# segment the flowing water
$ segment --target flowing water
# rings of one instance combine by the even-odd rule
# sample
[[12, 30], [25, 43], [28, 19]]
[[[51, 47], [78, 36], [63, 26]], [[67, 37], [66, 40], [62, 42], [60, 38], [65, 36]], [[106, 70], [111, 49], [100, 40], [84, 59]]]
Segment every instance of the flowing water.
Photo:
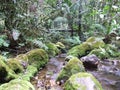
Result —
[[66, 55], [62, 54], [64, 55], [62, 55], [59, 57], [51, 58], [46, 66], [47, 67], [45, 67], [39, 71], [37, 75], [31, 80], [32, 84], [35, 86], [36, 90], [63, 90], [62, 86], [59, 85], [59, 81], [56, 85], [55, 79], [56, 80], [58, 74], [62, 68], [64, 64], [65, 60], [64, 62], [64, 59]]
[[[66, 55], [64, 54], [62, 54], [62, 56], [61, 54], [59, 58], [58, 56], [50, 59], [48, 63], [45, 67], [41, 69], [35, 77], [31, 79], [31, 82], [34, 86], [36, 90], [63, 90], [62, 84], [61, 86], [59, 82], [56, 83], [55, 81], [57, 77], [58, 74], [64, 65], [65, 63], [65, 59]], [[87, 71], [88, 72], [93, 74], [97, 79], [101, 83], [104, 90], [120, 90], [120, 63], [116, 62], [118, 63], [112, 65], [108, 63], [107, 64], [105, 63], [101, 64], [99, 68], [99, 70]], [[115, 69], [115, 70], [112, 68], [113, 66]]]

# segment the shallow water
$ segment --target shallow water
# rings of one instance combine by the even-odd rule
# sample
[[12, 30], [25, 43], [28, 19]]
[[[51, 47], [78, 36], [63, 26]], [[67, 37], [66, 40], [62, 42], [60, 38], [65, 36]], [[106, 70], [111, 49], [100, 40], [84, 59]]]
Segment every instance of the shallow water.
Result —
[[55, 81], [56, 79], [58, 74], [63, 66], [65, 61], [64, 62], [65, 55], [61, 55], [61, 57], [59, 57], [51, 58], [46, 66], [47, 67], [45, 67], [39, 71], [37, 75], [31, 80], [31, 83], [35, 86], [36, 90], [42, 90], [40, 89], [45, 90], [63, 90], [62, 86], [59, 85], [59, 82], [57, 85]]
[[[45, 67], [39, 71], [37, 75], [33, 78], [32, 77], [31, 83], [35, 86], [36, 90], [63, 90], [63, 87], [58, 84], [60, 84], [58, 81], [57, 85], [55, 81], [56, 79], [58, 74], [64, 65], [65, 64], [65, 60], [64, 60], [66, 56], [67, 55], [63, 54], [60, 57], [56, 56], [58, 57], [51, 58], [46, 66], [47, 67]], [[119, 76], [120, 72], [119, 72], [120, 70], [120, 63], [115, 61], [116, 62], [112, 61], [109, 62], [108, 60], [107, 62], [105, 61], [99, 66], [99, 70], [87, 71], [88, 72], [94, 75], [99, 82], [101, 83], [104, 90], [120, 90], [120, 74]], [[115, 71], [114, 69], [115, 67]]]

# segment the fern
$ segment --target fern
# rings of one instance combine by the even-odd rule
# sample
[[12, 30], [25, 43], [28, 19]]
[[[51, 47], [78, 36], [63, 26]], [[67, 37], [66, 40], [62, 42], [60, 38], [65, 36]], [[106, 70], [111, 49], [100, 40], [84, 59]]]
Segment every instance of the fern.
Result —
[[0, 47], [5, 46], [3, 47], [8, 47], [9, 46], [9, 42], [7, 40], [7, 36], [5, 35], [1, 35], [0, 38]]
[[40, 48], [45, 49], [43, 50], [48, 50], [48, 48], [42, 41], [38, 39], [34, 39], [33, 41], [33, 45], [34, 44]]

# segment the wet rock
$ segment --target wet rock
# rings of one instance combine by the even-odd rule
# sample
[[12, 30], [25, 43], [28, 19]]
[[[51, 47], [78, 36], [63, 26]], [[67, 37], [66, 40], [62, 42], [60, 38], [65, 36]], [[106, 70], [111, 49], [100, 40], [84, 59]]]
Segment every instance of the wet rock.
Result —
[[101, 71], [111, 74], [118, 76], [120, 76], [120, 61], [118, 60], [109, 60], [107, 59], [103, 61], [98, 65], [98, 70]]
[[13, 80], [8, 83], [4, 84], [0, 86], [0, 90], [19, 90], [17, 89], [22, 90], [35, 90], [35, 89], [31, 83], [30, 82], [18, 79], [15, 79]]
[[66, 82], [64, 85], [64, 90], [103, 90], [101, 84], [97, 81], [93, 75], [88, 73], [81, 72], [76, 74], [75, 74], [70, 77]]
[[120, 81], [115, 83], [117, 90], [120, 90]]
[[81, 58], [80, 60], [82, 61], [85, 68], [88, 69], [97, 69], [98, 63], [99, 65], [100, 60], [97, 56], [93, 54], [94, 55], [89, 55]]
[[66, 81], [70, 76], [79, 72], [84, 72], [85, 70], [82, 62], [77, 58], [74, 58], [70, 59], [70, 61], [64, 66], [66, 67], [63, 67], [58, 76], [56, 80], [57, 81], [62, 81], [60, 80]]

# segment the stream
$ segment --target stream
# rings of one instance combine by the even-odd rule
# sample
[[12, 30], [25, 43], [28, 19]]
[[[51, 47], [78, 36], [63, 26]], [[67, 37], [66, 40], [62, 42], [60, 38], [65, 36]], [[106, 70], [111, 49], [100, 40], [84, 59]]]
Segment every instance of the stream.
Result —
[[[59, 56], [57, 56], [50, 59], [48, 63], [45, 67], [40, 69], [38, 73], [37, 72], [36, 76], [31, 79], [31, 82], [34, 86], [36, 90], [63, 90], [63, 89], [62, 85], [58, 82], [56, 83], [55, 81], [57, 77], [58, 74], [62, 68], [65, 64], [65, 60], [66, 54], [62, 54]], [[109, 61], [105, 61], [99, 66], [99, 70], [85, 70], [88, 72], [94, 75], [101, 84], [103, 88], [103, 90], [120, 90], [120, 62], [116, 60], [117, 61], [112, 61], [108, 62]], [[112, 62], [112, 64], [110, 63]]]

